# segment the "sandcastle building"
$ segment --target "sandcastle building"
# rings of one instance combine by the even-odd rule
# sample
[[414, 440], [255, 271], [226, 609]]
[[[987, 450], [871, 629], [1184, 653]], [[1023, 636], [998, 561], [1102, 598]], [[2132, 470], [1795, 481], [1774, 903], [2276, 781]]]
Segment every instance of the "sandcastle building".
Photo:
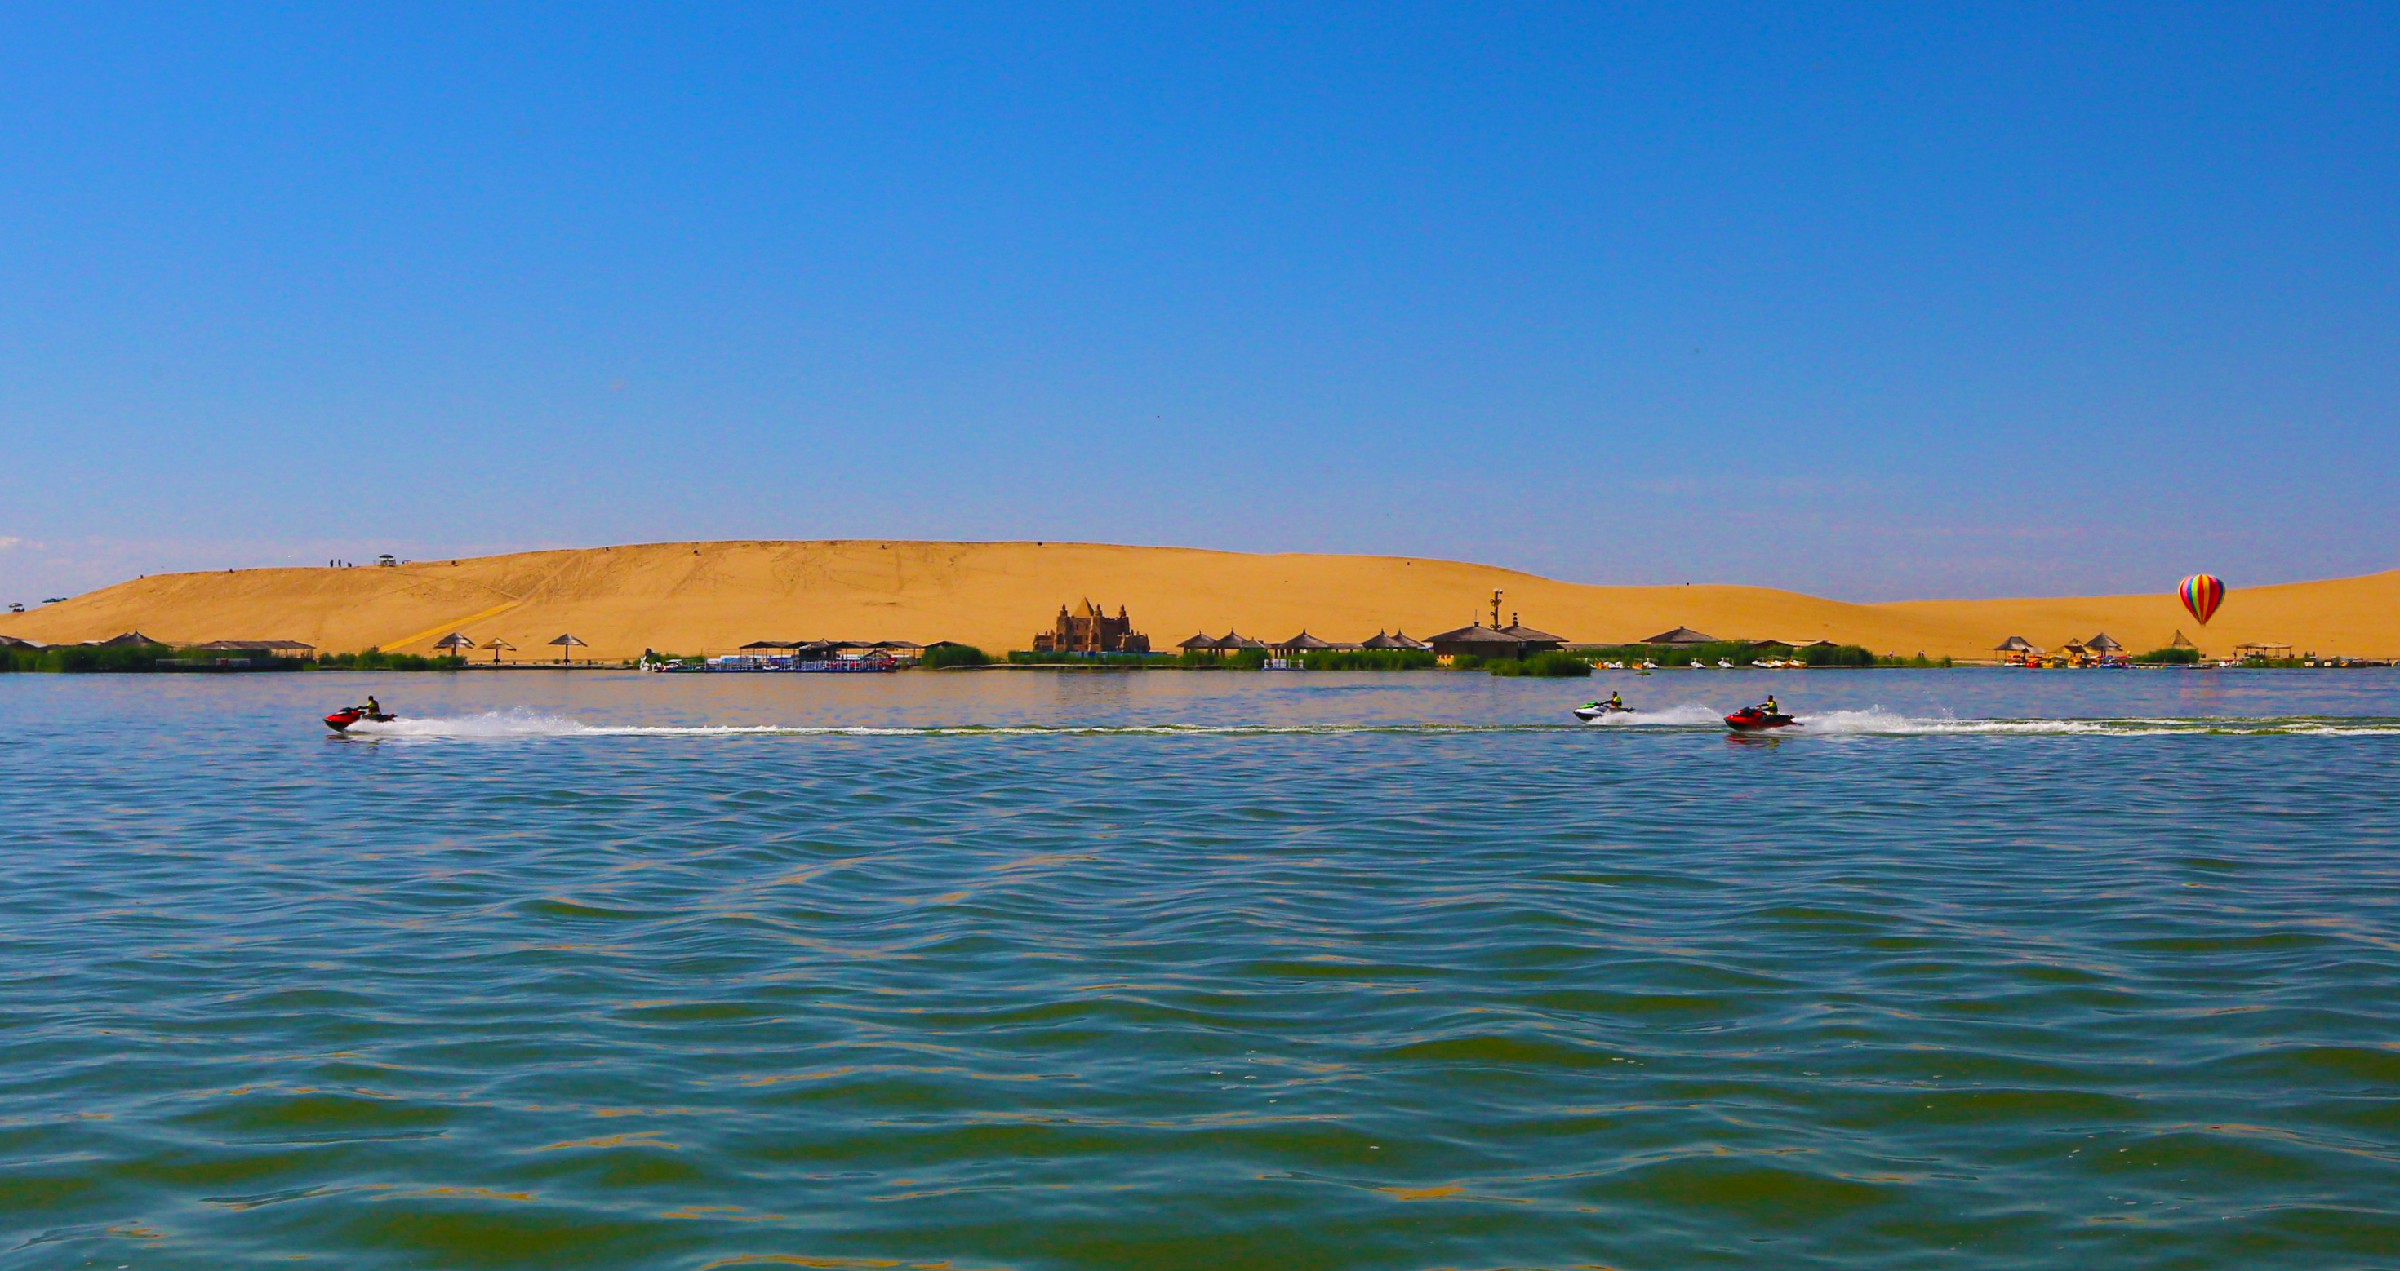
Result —
[[1035, 652], [1085, 654], [1123, 653], [1146, 654], [1151, 650], [1147, 635], [1134, 631], [1127, 610], [1121, 605], [1117, 616], [1110, 618], [1087, 598], [1072, 610], [1063, 604], [1050, 631], [1035, 633], [1032, 647]]

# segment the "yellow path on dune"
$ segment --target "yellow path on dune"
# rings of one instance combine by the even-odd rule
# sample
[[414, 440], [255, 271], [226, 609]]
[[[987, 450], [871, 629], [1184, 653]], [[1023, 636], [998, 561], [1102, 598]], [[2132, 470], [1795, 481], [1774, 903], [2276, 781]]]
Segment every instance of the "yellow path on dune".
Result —
[[1198, 631], [1279, 640], [1303, 631], [1341, 642], [1399, 629], [1420, 637], [1486, 616], [1492, 590], [1504, 590], [1503, 613], [1576, 641], [1629, 642], [1681, 625], [1727, 639], [1839, 640], [1883, 652], [1981, 659], [2010, 634], [2050, 649], [2103, 630], [2136, 652], [2165, 645], [2179, 629], [2216, 655], [2242, 641], [2269, 641], [2332, 655], [2400, 657], [2400, 573], [2270, 586], [2236, 586], [2209, 628], [2192, 622], [2163, 578], [2155, 595], [1855, 604], [1766, 588], [1727, 586], [1612, 587], [1567, 583], [1502, 568], [1427, 558], [1246, 553], [1074, 543], [979, 543], [843, 540], [662, 543], [514, 554], [392, 567], [278, 569], [149, 576], [0, 621], [0, 633], [47, 642], [103, 639], [134, 628], [175, 643], [227, 639], [299, 639], [329, 651], [423, 652], [448, 630], [532, 648], [564, 631], [578, 636], [596, 659], [628, 658], [648, 648], [680, 654], [723, 653], [756, 639], [959, 640], [996, 653], [1026, 646], [1060, 609], [1089, 598], [1113, 614], [1121, 604], [1162, 651]]
[[490, 619], [519, 607], [525, 602], [521, 599], [512, 600], [468, 616], [439, 623], [410, 635], [376, 646], [391, 651], [401, 651], [414, 644], [437, 640], [451, 633]]

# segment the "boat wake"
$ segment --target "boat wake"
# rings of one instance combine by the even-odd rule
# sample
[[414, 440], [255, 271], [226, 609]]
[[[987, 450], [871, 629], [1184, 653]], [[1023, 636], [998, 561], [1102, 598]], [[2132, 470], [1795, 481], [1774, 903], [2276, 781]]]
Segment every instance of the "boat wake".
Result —
[[[843, 725], [646, 725], [596, 724], [519, 709], [450, 718], [402, 718], [380, 728], [370, 740], [462, 741], [561, 738], [915, 737], [1292, 736], [1501, 734], [1508, 733], [1575, 735], [1597, 730], [1651, 733], [1723, 733], [1722, 711], [1701, 704], [1683, 704], [1659, 710], [1608, 716], [1594, 721], [1520, 724], [1413, 723], [847, 726]], [[2400, 736], [2400, 718], [2315, 716], [2261, 717], [2056, 718], [1991, 718], [1923, 717], [1872, 708], [1800, 715], [1800, 726], [1776, 734], [1783, 739], [1933, 736], [2145, 736], [2174, 735], [2297, 736]]]

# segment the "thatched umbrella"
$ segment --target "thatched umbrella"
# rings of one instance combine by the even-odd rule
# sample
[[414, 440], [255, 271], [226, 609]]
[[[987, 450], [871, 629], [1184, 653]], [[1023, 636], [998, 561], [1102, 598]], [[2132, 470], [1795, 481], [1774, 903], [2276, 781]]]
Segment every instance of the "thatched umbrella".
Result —
[[1328, 650], [1334, 647], [1331, 643], [1304, 630], [1294, 636], [1273, 646], [1276, 652], [1283, 654], [1302, 653]]
[[572, 648], [577, 647], [588, 647], [588, 643], [570, 633], [563, 633], [545, 643], [561, 647], [561, 662], [572, 664]]
[[455, 631], [434, 642], [433, 646], [434, 650], [457, 654], [476, 648], [475, 642], [461, 633]]
[[495, 639], [487, 642], [486, 646], [492, 653], [494, 665], [500, 664], [501, 659], [500, 655], [503, 650], [516, 651], [516, 646], [502, 639]]

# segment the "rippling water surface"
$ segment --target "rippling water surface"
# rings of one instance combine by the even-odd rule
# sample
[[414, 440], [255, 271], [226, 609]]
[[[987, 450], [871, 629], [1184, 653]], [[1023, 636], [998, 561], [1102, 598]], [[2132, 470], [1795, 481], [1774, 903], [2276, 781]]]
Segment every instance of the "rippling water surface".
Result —
[[[2386, 673], [2037, 673], [1692, 673], [1548, 683], [1466, 675], [920, 674], [887, 677], [391, 676], [0, 678], [0, 1267], [57, 1267], [832, 1267], [2385, 1267], [2400, 1265], [2400, 927], [2394, 904], [2400, 679]], [[1712, 713], [1773, 690], [1811, 721], [1797, 736], [1732, 741]], [[371, 688], [410, 723], [382, 741], [329, 739], [314, 717]], [[1649, 708], [1630, 725], [1574, 726], [1563, 713], [1597, 686]]]

